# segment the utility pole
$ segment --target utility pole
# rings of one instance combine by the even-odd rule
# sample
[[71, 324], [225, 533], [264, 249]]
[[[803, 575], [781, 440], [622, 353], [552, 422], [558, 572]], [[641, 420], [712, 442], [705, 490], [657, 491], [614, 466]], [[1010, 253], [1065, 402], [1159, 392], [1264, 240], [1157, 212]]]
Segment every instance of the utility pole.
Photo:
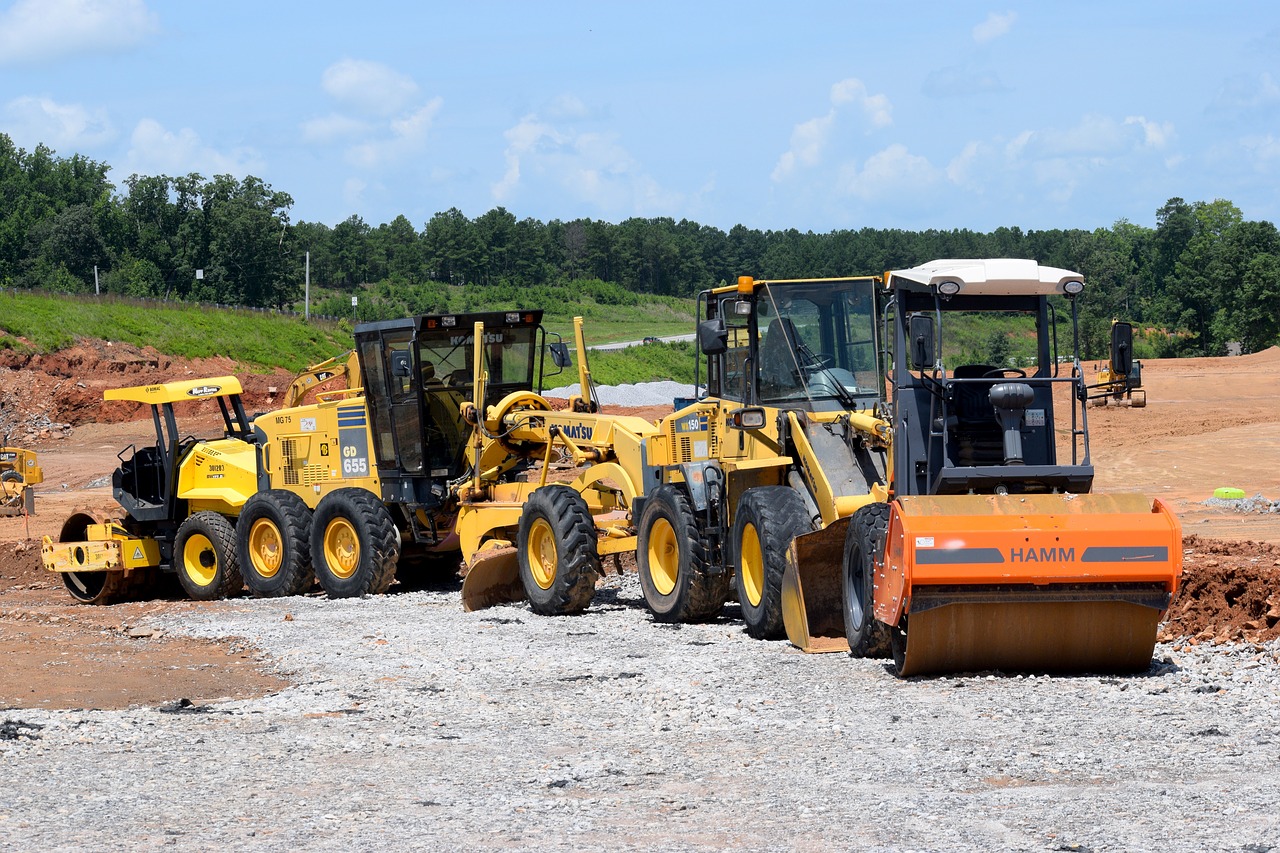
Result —
[[305, 285], [304, 308], [304, 320], [309, 321], [309, 298], [310, 274], [309, 251], [305, 252]]
[[96, 296], [100, 295], [99, 285], [98, 266], [94, 264], [95, 295]]

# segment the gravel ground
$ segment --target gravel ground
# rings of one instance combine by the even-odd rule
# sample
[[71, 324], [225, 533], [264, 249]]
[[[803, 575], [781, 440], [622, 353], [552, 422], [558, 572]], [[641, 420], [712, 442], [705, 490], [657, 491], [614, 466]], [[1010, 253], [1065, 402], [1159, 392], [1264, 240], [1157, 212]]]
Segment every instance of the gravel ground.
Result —
[[267, 698], [120, 711], [0, 712], [0, 758], [6, 795], [0, 809], [0, 849], [323, 849], [829, 849], [1266, 851], [1280, 845], [1280, 645], [1160, 645], [1151, 671], [1140, 677], [1011, 677], [989, 674], [898, 681], [881, 662], [801, 654], [784, 643], [747, 639], [731, 605], [714, 625], [667, 627], [650, 622], [634, 575], [610, 575], [587, 615], [539, 618], [520, 605], [463, 614], [456, 590], [407, 593], [351, 602], [306, 598], [222, 602], [152, 623], [168, 632], [244, 637], [297, 685]]

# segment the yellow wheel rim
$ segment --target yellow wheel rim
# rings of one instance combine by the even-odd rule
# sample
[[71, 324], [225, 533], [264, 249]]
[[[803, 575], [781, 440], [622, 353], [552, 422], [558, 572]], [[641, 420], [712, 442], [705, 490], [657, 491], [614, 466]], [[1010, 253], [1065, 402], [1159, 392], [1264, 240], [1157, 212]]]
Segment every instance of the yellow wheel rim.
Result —
[[757, 529], [752, 525], [748, 524], [744, 526], [740, 550], [740, 571], [743, 590], [751, 606], [759, 606], [763, 598], [764, 578], [764, 560]]
[[546, 519], [538, 518], [530, 525], [526, 551], [532, 577], [541, 589], [550, 589], [555, 579], [557, 571], [557, 557], [555, 545], [555, 533]]
[[252, 567], [257, 574], [265, 578], [273, 577], [280, 569], [283, 559], [283, 547], [281, 533], [270, 520], [263, 518], [255, 521], [250, 528], [249, 537], [249, 555]]
[[324, 536], [324, 557], [331, 573], [338, 578], [346, 579], [354, 576], [360, 561], [360, 548], [357, 534], [352, 524], [346, 518], [336, 518], [327, 525]]
[[659, 595], [669, 595], [675, 588], [679, 570], [679, 546], [675, 530], [666, 518], [659, 518], [650, 529], [647, 550], [649, 577]]
[[207, 586], [214, 582], [218, 568], [217, 556], [212, 543], [207, 536], [198, 533], [190, 536], [185, 542], [182, 555], [184, 570], [189, 579], [200, 586]]

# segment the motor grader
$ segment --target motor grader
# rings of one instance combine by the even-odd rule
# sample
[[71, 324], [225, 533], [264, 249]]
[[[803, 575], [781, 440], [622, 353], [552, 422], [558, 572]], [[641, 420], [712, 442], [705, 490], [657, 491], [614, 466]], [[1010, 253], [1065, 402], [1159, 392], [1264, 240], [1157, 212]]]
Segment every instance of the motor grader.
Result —
[[[1078, 358], [1072, 354], [1070, 376], [1059, 376], [1057, 314], [1051, 295], [1067, 299], [1074, 343], [1081, 276], [1025, 260], [940, 261], [876, 278], [817, 281], [753, 281], [702, 293], [698, 334], [707, 369], [707, 396], [659, 423], [673, 454], [649, 453], [663, 483], [637, 500], [639, 573], [647, 604], [659, 619], [686, 621], [718, 614], [732, 577], [749, 634], [763, 638], [786, 636], [806, 652], [848, 649], [860, 657], [890, 650], [900, 675], [981, 669], [1131, 671], [1148, 667], [1157, 624], [1180, 580], [1180, 533], [1176, 517], [1158, 500], [1136, 495], [1093, 495], [1084, 404], [1087, 394]], [[984, 323], [1011, 324], [1010, 335], [1036, 341], [1032, 363], [1018, 369], [965, 357], [961, 340]], [[1054, 417], [1059, 399], [1067, 401], [1071, 417]]]
[[[175, 571], [191, 598], [212, 599], [235, 594], [245, 585], [257, 596], [278, 596], [304, 593], [317, 581], [331, 598], [381, 593], [391, 586], [400, 561], [481, 568], [463, 591], [467, 602], [524, 595], [517, 577], [524, 576], [534, 608], [547, 613], [573, 612], [587, 606], [603, 554], [635, 550], [623, 508], [646, 488], [636, 475], [640, 438], [655, 428], [642, 419], [599, 415], [593, 396], [580, 318], [574, 320], [582, 394], [570, 399], [570, 410], [558, 413], [538, 393], [548, 352], [558, 370], [572, 363], [566, 343], [548, 344], [539, 310], [415, 317], [356, 326], [354, 352], [306, 370], [290, 387], [285, 400], [298, 401], [320, 381], [346, 374], [349, 388], [317, 393], [315, 403], [284, 408], [249, 419], [244, 415], [239, 381], [232, 377], [111, 390], [104, 397], [151, 404], [157, 439], [154, 446], [125, 449], [113, 478], [113, 492], [124, 516], [109, 519], [78, 512], [67, 520], [58, 541], [44, 540], [45, 568], [60, 573], [73, 597], [88, 603], [105, 603], [150, 581], [158, 571]], [[218, 400], [224, 418], [222, 437], [202, 441], [180, 433], [174, 405], [190, 399]], [[547, 483], [551, 464], [565, 457], [588, 469], [567, 483]], [[530, 484], [523, 476], [536, 460], [542, 462], [542, 478]], [[514, 543], [525, 545], [519, 560]]]
[[35, 451], [13, 446], [0, 446], [0, 516], [35, 515], [35, 493], [33, 487], [43, 482], [43, 473]]

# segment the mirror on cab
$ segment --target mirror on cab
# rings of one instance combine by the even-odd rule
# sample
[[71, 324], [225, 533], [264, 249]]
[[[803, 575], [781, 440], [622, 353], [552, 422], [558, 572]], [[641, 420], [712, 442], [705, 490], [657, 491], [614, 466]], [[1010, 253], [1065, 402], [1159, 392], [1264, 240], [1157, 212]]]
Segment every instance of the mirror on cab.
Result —
[[698, 342], [702, 353], [706, 355], [720, 355], [728, 350], [728, 339], [727, 330], [723, 318], [717, 317], [701, 322], [698, 327]]
[[933, 366], [935, 358], [934, 318], [926, 313], [911, 315], [909, 323], [910, 349], [912, 367], [916, 370], [926, 370]]
[[1132, 326], [1129, 322], [1115, 322], [1112, 327], [1110, 357], [1112, 372], [1118, 375], [1128, 376], [1131, 372], [1133, 367]]
[[411, 356], [409, 351], [405, 350], [401, 350], [391, 352], [390, 357], [392, 377], [407, 377], [411, 375]]
[[572, 363], [568, 344], [561, 342], [549, 344], [550, 353], [554, 365], [561, 369], [569, 367]]

